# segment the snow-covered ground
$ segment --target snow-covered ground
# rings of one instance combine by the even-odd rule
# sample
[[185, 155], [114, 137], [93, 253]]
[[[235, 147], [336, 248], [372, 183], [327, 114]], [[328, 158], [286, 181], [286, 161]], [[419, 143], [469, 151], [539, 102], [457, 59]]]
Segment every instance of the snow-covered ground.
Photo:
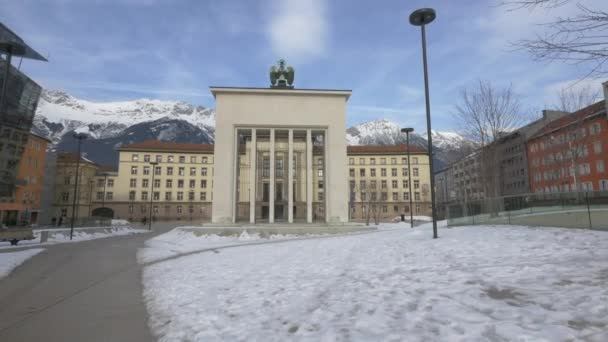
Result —
[[12, 270], [23, 263], [30, 258], [45, 250], [40, 248], [41, 249], [30, 249], [16, 252], [4, 253], [0, 253], [0, 279], [10, 274]]
[[[161, 341], [218, 341], [222, 340], [241, 341], [403, 341], [499, 341], [516, 340], [523, 341], [608, 340], [608, 233], [602, 232], [552, 228], [533, 228], [518, 226], [481, 226], [440, 229], [440, 239], [431, 239], [430, 224], [410, 229], [394, 229], [404, 224], [385, 224], [379, 232], [348, 236], [289, 241], [216, 250], [152, 263], [143, 269], [144, 296], [150, 316], [150, 326]], [[198, 247], [216, 246], [221, 242], [199, 237]], [[167, 248], [150, 242], [149, 250]], [[172, 239], [176, 250], [182, 248], [178, 239]], [[195, 244], [189, 237], [184, 245]]]
[[[111, 227], [78, 228], [74, 230], [73, 239], [70, 241], [70, 230], [65, 228], [57, 229], [34, 230], [35, 240], [29, 240], [19, 241], [18, 246], [11, 246], [9, 242], [0, 242], [0, 249], [11, 249], [27, 246], [43, 245], [70, 242], [77, 242], [96, 239], [150, 232], [148, 230], [131, 228], [133, 227], [126, 225], [118, 225]], [[49, 231], [49, 236], [47, 242], [43, 243], [40, 243], [40, 236], [42, 231]]]

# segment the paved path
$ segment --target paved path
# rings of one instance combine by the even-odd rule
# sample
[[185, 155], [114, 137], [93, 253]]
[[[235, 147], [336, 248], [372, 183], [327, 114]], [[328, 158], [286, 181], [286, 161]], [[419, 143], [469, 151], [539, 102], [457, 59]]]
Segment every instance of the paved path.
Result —
[[[141, 269], [136, 260], [136, 253], [146, 240], [157, 234], [165, 232], [177, 225], [160, 223], [155, 226], [153, 234], [140, 234], [72, 243], [44, 246], [48, 250], [27, 261], [7, 277], [0, 281], [0, 341], [134, 341], [154, 341], [153, 337], [148, 330], [146, 310], [142, 300]], [[14, 248], [5, 252], [14, 252]]]

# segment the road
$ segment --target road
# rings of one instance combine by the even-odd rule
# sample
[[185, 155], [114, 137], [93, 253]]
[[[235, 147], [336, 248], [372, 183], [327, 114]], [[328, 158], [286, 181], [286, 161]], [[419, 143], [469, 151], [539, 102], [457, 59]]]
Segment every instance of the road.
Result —
[[27, 261], [7, 277], [0, 281], [0, 341], [154, 341], [148, 328], [146, 310], [142, 300], [141, 268], [136, 259], [137, 249], [143, 246], [144, 241], [157, 234], [163, 233], [178, 225], [174, 223], [156, 223], [151, 234], [140, 234], [72, 243], [44, 246], [46, 251]]

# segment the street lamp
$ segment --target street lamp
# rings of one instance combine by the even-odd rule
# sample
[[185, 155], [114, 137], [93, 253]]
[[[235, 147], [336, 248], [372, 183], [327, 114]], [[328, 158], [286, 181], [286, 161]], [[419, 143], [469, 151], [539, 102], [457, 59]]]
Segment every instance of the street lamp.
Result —
[[152, 220], [152, 210], [154, 191], [154, 182], [155, 170], [155, 166], [159, 163], [155, 161], [149, 163], [152, 167], [152, 178], [151, 187], [150, 200], [149, 219], [149, 230], [151, 230]]
[[78, 140], [77, 151], [76, 167], [76, 171], [74, 187], [74, 194], [72, 206], [72, 214], [70, 226], [70, 240], [72, 240], [73, 236], [74, 225], [76, 209], [78, 194], [79, 171], [79, 167], [81, 156], [81, 148], [82, 140], [84, 140], [88, 137], [82, 133], [76, 133], [72, 136]]
[[412, 192], [411, 175], [410, 158], [410, 152], [409, 133], [413, 132], [415, 130], [412, 128], [402, 128], [401, 131], [402, 133], [406, 133], [407, 156], [408, 174], [408, 178], [409, 198], [410, 220], [411, 228], [413, 228], [413, 213]]
[[433, 222], [433, 238], [438, 238], [437, 231], [437, 226], [435, 202], [435, 194], [433, 168], [433, 152], [431, 128], [431, 121], [430, 106], [427, 65], [426, 44], [426, 39], [425, 26], [433, 21], [436, 17], [435, 10], [430, 8], [422, 8], [411, 13], [409, 18], [410, 24], [421, 27], [423, 63], [423, 65], [425, 88], [426, 112], [427, 128], [427, 137], [429, 157], [430, 179], [432, 216]]

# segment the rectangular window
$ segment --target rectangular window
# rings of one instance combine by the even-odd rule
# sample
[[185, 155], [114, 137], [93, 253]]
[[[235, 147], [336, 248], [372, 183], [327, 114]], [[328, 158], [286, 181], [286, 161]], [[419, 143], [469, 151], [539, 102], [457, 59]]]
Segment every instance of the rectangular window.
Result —
[[183, 167], [179, 167], [178, 170], [178, 175], [180, 176], [184, 176], [185, 174], [185, 168]]
[[591, 135], [595, 135], [599, 134], [601, 130], [601, 126], [600, 123], [593, 123], [590, 127], [590, 133]]
[[387, 187], [387, 182], [386, 180], [382, 180], [381, 183], [381, 187], [382, 189], [386, 189]]
[[162, 161], [162, 155], [157, 155], [155, 156], [155, 160], [157, 163], [161, 163]]
[[160, 200], [160, 192], [156, 191], [154, 192], [153, 193], [153, 200], [156, 201]]
[[165, 192], [165, 200], [167, 201], [171, 201], [172, 199], [172, 192]]
[[178, 180], [177, 187], [179, 188], [183, 188], [184, 186], [184, 180], [180, 180], [182, 179]]
[[107, 187], [108, 187], [112, 188], [114, 185], [114, 179], [108, 179], [107, 182]]
[[155, 175], [161, 175], [162, 171], [162, 168], [160, 166], [156, 166], [155, 169]]
[[375, 192], [371, 192], [371, 201], [376, 201], [377, 199], [377, 193]]
[[323, 177], [323, 169], [318, 169], [318, 177]]
[[359, 163], [361, 165], [365, 165], [365, 159], [364, 158], [360, 158]]
[[201, 163], [206, 164], [208, 163], [208, 158], [207, 156], [203, 156], [201, 159]]
[[190, 201], [194, 201], [195, 199], [195, 193], [191, 191], [191, 192], [188, 193], [188, 200]]
[[136, 154], [132, 154], [132, 161], [138, 161], [139, 159], [138, 155]]
[[418, 157], [412, 157], [412, 163], [416, 165], [417, 163], [418, 165]]
[[394, 177], [398, 176], [397, 168], [392, 168], [391, 171], [391, 175]]
[[161, 180], [159, 179], [155, 179], [154, 182], [154, 188], [160, 188], [161, 186]]
[[374, 180], [373, 179], [370, 183], [371, 190], [372, 189], [376, 189], [377, 185], [377, 182]]
[[362, 201], [366, 201], [366, 197], [367, 197], [365, 192], [361, 192], [360, 196], [361, 200]]
[[402, 183], [402, 187], [405, 188], [409, 188], [409, 184], [408, 180], [403, 180]]
[[190, 159], [190, 163], [196, 163], [196, 161], [197, 157], [195, 156], [191, 156]]
[[207, 188], [207, 180], [201, 180], [200, 183], [200, 187], [203, 188]]
[[200, 201], [206, 201], [206, 192], [200, 192]]
[[136, 192], [134, 191], [130, 191], [129, 194], [129, 200], [133, 200], [131, 201], [135, 200], [136, 196]]
[[376, 175], [376, 170], [377, 169], [373, 168], [371, 169], [370, 170], [370, 176], [375, 177]]
[[323, 192], [319, 192], [318, 195], [318, 201], [323, 201], [324, 199]]
[[167, 179], [166, 182], [166, 188], [172, 188], [172, 183], [173, 183], [171, 179]]
[[150, 155], [144, 155], [144, 162], [150, 162]]
[[185, 156], [179, 156], [179, 163], [185, 163]]
[[138, 167], [136, 166], [131, 166], [131, 175], [137, 175], [138, 171]]
[[167, 158], [167, 162], [169, 163], [173, 163], [174, 161], [174, 157], [173, 155], [169, 155]]
[[415, 200], [418, 201], [420, 200], [420, 194], [419, 192], [415, 192], [414, 197]]
[[418, 189], [420, 188], [420, 184], [419, 180], [414, 180], [413, 185], [414, 189]]
[[196, 181], [194, 180], [189, 180], [189, 188], [195, 188], [196, 186]]
[[349, 168], [349, 176], [351, 177], [355, 177], [355, 171], [352, 167], [350, 170]]
[[393, 191], [392, 196], [393, 201], [398, 201], [398, 193], [396, 192], [394, 192]]
[[148, 200], [148, 192], [146, 191], [142, 191], [141, 196], [141, 200]]
[[391, 158], [391, 164], [393, 165], [397, 164], [397, 158]]
[[190, 170], [190, 176], [196, 176], [196, 169], [195, 167], [191, 167]]
[[65, 202], [69, 201], [69, 192], [62, 192], [62, 193], [61, 197], [63, 202]]
[[402, 168], [402, 176], [408, 176], [408, 172], [406, 168]]
[[167, 167], [167, 175], [173, 175], [173, 167]]
[[133, 205], [129, 205], [128, 208], [129, 213], [132, 214], [134, 212], [134, 208]]
[[183, 213], [183, 209], [181, 205], [178, 205], [177, 208], [177, 213], [181, 215]]
[[598, 173], [603, 173], [605, 170], [604, 161], [602, 160], [597, 160], [596, 163], [596, 169]]
[[407, 192], [403, 192], [403, 199], [404, 201], [408, 201], [409, 199], [409, 193]]
[[97, 182], [97, 187], [103, 187], [104, 185], [104, 179], [98, 179]]
[[96, 200], [103, 200], [104, 196], [104, 193], [102, 192], [97, 192], [96, 195]]
[[388, 199], [388, 195], [387, 192], [382, 192], [381, 195], [381, 199], [382, 201], [386, 201]]
[[398, 181], [396, 180], [392, 180], [392, 188], [396, 189], [397, 187], [398, 189]]
[[602, 151], [602, 145], [600, 141], [596, 141], [595, 143], [594, 141], [594, 150], [595, 154], [600, 154]]
[[361, 180], [360, 183], [360, 188], [361, 190], [365, 190], [366, 188], [366, 182], [365, 180]]
[[376, 159], [374, 158], [370, 158], [370, 165], [375, 165], [376, 163]]
[[360, 177], [365, 177], [365, 169], [361, 168], [360, 171]]
[[419, 169], [417, 168], [413, 168], [413, 176], [419, 176]]
[[599, 189], [602, 191], [608, 191], [608, 180], [600, 180], [599, 183]]
[[181, 192], [177, 192], [177, 199], [178, 201], [182, 201], [183, 199], [183, 192], [179, 191]]
[[349, 158], [349, 165], [354, 165], [354, 158]]
[[150, 173], [150, 167], [148, 166], [144, 166], [143, 169], [143, 175], [149, 175]]
[[147, 188], [149, 185], [149, 180], [147, 179], [143, 179], [142, 182], [142, 186], [143, 188]]
[[407, 165], [407, 158], [402, 158], [401, 161], [401, 163], [405, 165], [406, 163]]
[[263, 177], [270, 177], [270, 158], [268, 157], [264, 157], [263, 160]]
[[202, 167], [201, 170], [201, 176], [207, 176], [207, 167]]
[[382, 165], [386, 165], [386, 158], [382, 158], [381, 157], [380, 162]]

